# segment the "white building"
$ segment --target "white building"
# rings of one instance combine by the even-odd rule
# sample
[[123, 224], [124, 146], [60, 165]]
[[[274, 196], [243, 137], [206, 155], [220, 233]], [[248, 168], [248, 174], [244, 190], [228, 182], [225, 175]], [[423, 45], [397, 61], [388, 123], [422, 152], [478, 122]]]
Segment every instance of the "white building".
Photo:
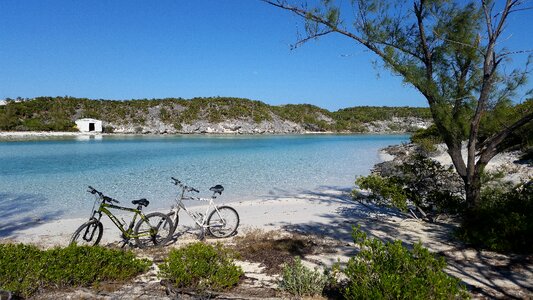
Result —
[[89, 118], [85, 118], [83, 119], [79, 119], [75, 121], [76, 125], [80, 132], [102, 132], [102, 121], [94, 119]]

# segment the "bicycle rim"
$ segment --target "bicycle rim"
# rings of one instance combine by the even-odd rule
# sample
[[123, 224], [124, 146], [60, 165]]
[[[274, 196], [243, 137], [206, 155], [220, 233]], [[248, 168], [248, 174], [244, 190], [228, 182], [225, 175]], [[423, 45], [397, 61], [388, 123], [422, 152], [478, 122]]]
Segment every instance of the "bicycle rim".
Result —
[[160, 246], [165, 244], [170, 240], [172, 236], [172, 232], [174, 228], [172, 221], [169, 216], [161, 213], [151, 213], [146, 215], [146, 218], [139, 221], [136, 226], [134, 232], [135, 239], [137, 244], [139, 248], [144, 248], [150, 246]]
[[208, 232], [213, 236], [218, 238], [227, 237], [235, 234], [240, 222], [238, 214], [234, 208], [227, 206], [222, 206], [212, 212], [209, 217], [207, 222], [208, 228]]
[[79, 246], [93, 246], [98, 245], [101, 239], [103, 232], [103, 226], [101, 222], [94, 220], [86, 223], [79, 227], [73, 235], [70, 244], [76, 244]]

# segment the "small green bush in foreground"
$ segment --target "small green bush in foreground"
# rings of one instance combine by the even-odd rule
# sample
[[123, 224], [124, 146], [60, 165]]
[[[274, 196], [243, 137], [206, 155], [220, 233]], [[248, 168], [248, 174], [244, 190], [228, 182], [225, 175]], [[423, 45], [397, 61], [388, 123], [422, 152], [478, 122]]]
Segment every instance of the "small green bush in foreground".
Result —
[[236, 285], [244, 274], [241, 268], [237, 266], [233, 263], [234, 257], [233, 253], [218, 244], [214, 246], [198, 242], [186, 246], [182, 248], [171, 250], [168, 257], [163, 264], [159, 265], [161, 277], [169, 280], [179, 288], [202, 291], [208, 290], [215, 291], [219, 291], [224, 290]]
[[279, 285], [280, 289], [284, 290], [295, 296], [301, 297], [304, 296], [310, 296], [321, 295], [328, 280], [327, 276], [315, 270], [313, 271], [303, 265], [300, 258], [297, 256], [291, 264], [285, 264], [283, 268], [282, 278]]
[[460, 285], [460, 281], [446, 274], [443, 270], [446, 266], [444, 259], [435, 257], [419, 243], [415, 244], [413, 250], [409, 250], [398, 240], [391, 243], [385, 243], [378, 239], [369, 239], [365, 233], [354, 227], [352, 235], [356, 244], [360, 246], [360, 251], [355, 257], [350, 259], [344, 272], [348, 278], [348, 284], [344, 292], [345, 299], [446, 299], [465, 298], [469, 297], [464, 287]]
[[147, 260], [136, 259], [133, 253], [99, 247], [91, 247], [71, 246], [64, 248], [56, 248], [43, 251], [32, 245], [16, 244], [0, 244], [0, 289], [8, 290], [23, 297], [28, 297], [43, 288], [52, 287], [81, 286], [95, 285], [103, 281], [114, 280], [122, 281], [133, 277], [147, 270], [151, 263]]
[[469, 243], [495, 251], [504, 252], [510, 252], [530, 254], [533, 253], [533, 182], [518, 185], [518, 186], [508, 190], [498, 187], [488, 187], [482, 191], [482, 201], [480, 206], [473, 211], [467, 213], [463, 218], [458, 234], [460, 238]]

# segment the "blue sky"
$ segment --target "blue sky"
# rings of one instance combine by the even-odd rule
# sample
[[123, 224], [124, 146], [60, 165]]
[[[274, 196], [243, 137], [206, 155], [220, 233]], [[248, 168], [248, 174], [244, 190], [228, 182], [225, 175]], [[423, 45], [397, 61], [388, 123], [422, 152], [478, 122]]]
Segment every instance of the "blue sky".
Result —
[[[426, 102], [421, 95], [385, 70], [373, 68], [372, 61], [377, 58], [346, 38], [330, 35], [294, 50], [289, 47], [296, 39], [297, 30], [303, 31], [301, 20], [293, 15], [255, 0], [144, 1], [134, 0], [107, 0], [93, 1], [71, 0], [0, 0], [0, 99], [8, 97], [65, 96], [112, 99], [227, 96], [248, 98], [272, 104], [309, 103], [333, 110], [356, 105], [425, 106]], [[507, 42], [515, 49], [531, 49], [533, 23], [530, 10], [514, 16], [508, 29]], [[519, 56], [514, 59], [520, 63], [525, 60], [525, 56]]]

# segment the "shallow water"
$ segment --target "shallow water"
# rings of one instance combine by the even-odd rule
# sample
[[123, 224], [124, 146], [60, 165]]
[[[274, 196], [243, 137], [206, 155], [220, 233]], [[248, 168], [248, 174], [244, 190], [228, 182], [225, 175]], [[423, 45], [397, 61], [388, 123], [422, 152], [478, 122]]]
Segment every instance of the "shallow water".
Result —
[[169, 178], [173, 176], [202, 191], [202, 195], [209, 196], [208, 187], [220, 183], [226, 188], [220, 199], [224, 201], [271, 198], [322, 187], [352, 187], [356, 176], [368, 174], [371, 167], [379, 161], [378, 150], [388, 145], [400, 143], [408, 139], [406, 135], [307, 135], [271, 136], [125, 136], [75, 137], [38, 141], [0, 142], [0, 218], [28, 214], [28, 219], [89, 216], [93, 202], [93, 196], [85, 192], [88, 184], [127, 205], [131, 205], [129, 201], [144, 197], [151, 201], [148, 211], [160, 209], [166, 210], [171, 204], [177, 190]]

